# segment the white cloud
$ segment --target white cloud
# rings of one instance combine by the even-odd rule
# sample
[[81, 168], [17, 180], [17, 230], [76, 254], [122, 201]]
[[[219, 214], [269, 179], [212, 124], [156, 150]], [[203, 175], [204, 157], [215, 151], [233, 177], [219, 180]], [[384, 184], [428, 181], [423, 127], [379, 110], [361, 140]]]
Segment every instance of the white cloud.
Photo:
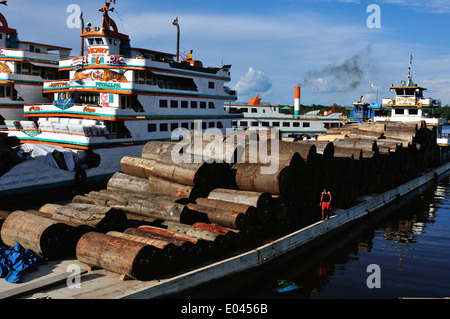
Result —
[[269, 78], [261, 71], [256, 70], [252, 67], [250, 67], [247, 73], [243, 75], [233, 89], [238, 92], [238, 96], [241, 98], [242, 96], [247, 97], [255, 95], [260, 94], [261, 98], [271, 94], [272, 84]]
[[[415, 10], [419, 10], [420, 12], [433, 13], [450, 13], [450, 2], [447, 0], [425, 0], [427, 1], [419, 0], [379, 0], [375, 2], [380, 5], [387, 4], [391, 4], [405, 6]], [[346, 3], [363, 4], [367, 2], [361, 0], [310, 0], [308, 1], [321, 2], [329, 2]]]

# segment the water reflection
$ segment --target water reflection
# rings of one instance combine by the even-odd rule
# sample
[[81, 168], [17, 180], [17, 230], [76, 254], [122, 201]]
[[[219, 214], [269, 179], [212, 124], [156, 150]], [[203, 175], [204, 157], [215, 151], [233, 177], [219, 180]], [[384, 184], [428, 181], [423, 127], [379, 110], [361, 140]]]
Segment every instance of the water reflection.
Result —
[[[398, 298], [404, 296], [432, 297], [450, 295], [449, 286], [445, 281], [449, 281], [450, 258], [450, 237], [448, 233], [450, 218], [444, 220], [441, 216], [448, 216], [450, 211], [450, 195], [448, 189], [448, 178], [438, 185], [434, 185], [421, 194], [391, 211], [387, 211], [387, 216], [373, 218], [319, 247], [314, 248], [306, 254], [292, 255], [263, 269], [232, 278], [225, 283], [219, 283], [195, 290], [178, 297], [195, 298], [267, 298], [271, 299], [360, 298]], [[382, 270], [382, 289], [369, 289], [366, 284], [367, 268], [369, 264], [379, 264]], [[279, 280], [294, 284], [298, 288], [279, 291]], [[439, 237], [442, 244], [436, 246], [434, 235]], [[446, 232], [441, 232], [436, 226], [443, 228]]]

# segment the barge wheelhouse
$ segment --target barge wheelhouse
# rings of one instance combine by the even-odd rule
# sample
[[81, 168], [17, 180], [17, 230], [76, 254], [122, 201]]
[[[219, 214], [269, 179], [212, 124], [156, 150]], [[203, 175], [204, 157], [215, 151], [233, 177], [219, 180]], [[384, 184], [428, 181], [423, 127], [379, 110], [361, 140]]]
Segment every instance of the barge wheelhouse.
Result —
[[401, 122], [419, 122], [424, 121], [427, 126], [436, 127], [437, 141], [440, 146], [450, 146], [450, 140], [442, 131], [444, 125], [447, 125], [447, 119], [435, 115], [434, 110], [441, 107], [441, 100], [434, 99], [429, 97], [425, 97], [424, 93], [427, 89], [418, 85], [413, 82], [413, 77], [411, 73], [411, 66], [412, 56], [410, 56], [407, 81], [401, 81], [401, 85], [390, 85], [390, 91], [395, 93], [395, 98], [383, 98], [381, 106], [393, 108], [390, 116], [374, 116], [374, 122], [386, 121]]

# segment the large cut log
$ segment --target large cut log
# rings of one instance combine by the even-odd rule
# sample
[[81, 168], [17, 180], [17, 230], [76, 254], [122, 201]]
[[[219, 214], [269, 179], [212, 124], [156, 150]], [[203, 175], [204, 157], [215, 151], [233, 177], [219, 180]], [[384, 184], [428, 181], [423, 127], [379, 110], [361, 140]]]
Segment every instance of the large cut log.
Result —
[[170, 154], [162, 154], [154, 165], [154, 176], [176, 183], [185, 185], [194, 186], [203, 194], [207, 194], [213, 189], [219, 187], [228, 187], [230, 170], [230, 165], [226, 163], [214, 163], [203, 162], [197, 163], [193, 161], [188, 163], [177, 163], [173, 161]]
[[66, 257], [70, 251], [70, 241], [66, 237], [69, 232], [68, 225], [51, 219], [35, 215], [22, 211], [15, 211], [6, 218], [1, 229], [1, 238], [3, 243], [8, 246], [12, 247], [18, 243], [23, 247], [31, 250], [35, 253], [43, 257], [51, 260]]
[[197, 257], [196, 255], [198, 261], [211, 258], [214, 256], [214, 242], [209, 240], [205, 240], [198, 237], [188, 235], [184, 233], [180, 233], [169, 230], [165, 228], [148, 225], [142, 225], [137, 228], [140, 230], [154, 234], [158, 234], [180, 240], [181, 241], [186, 241], [191, 243], [197, 247]]
[[345, 139], [338, 140], [334, 141], [335, 147], [349, 148], [360, 148], [364, 150], [373, 151], [377, 151], [378, 149], [376, 139], [360, 139], [345, 138]]
[[255, 221], [257, 212], [255, 206], [244, 204], [237, 203], [229, 201], [218, 200], [200, 197], [195, 200], [195, 203], [199, 205], [211, 207], [221, 209], [238, 213], [243, 213], [246, 217], [247, 223], [251, 224]]
[[210, 192], [207, 198], [212, 199], [233, 202], [241, 204], [250, 205], [256, 207], [257, 211], [257, 216], [260, 221], [263, 222], [267, 221], [273, 213], [272, 210], [273, 208], [272, 197], [269, 193], [263, 192], [246, 191], [229, 189], [222, 189], [218, 188]]
[[280, 194], [286, 194], [292, 191], [294, 184], [294, 179], [289, 166], [279, 165], [277, 170], [270, 174], [264, 173], [262, 165], [250, 163], [237, 163], [232, 166], [232, 170], [238, 190], [261, 192], [266, 192], [273, 195]]
[[72, 199], [72, 203], [78, 203], [94, 205], [103, 206], [107, 206], [107, 199], [99, 198], [94, 197], [96, 196], [89, 196], [91, 195], [86, 196], [82, 195], [77, 195]]
[[222, 209], [218, 208], [214, 208], [197, 204], [188, 203], [186, 206], [191, 210], [197, 212], [204, 213], [206, 218], [205, 218], [207, 222], [217, 224], [221, 226], [237, 229], [242, 229], [246, 226], [247, 220], [245, 214]]
[[122, 190], [140, 194], [158, 194], [172, 196], [177, 196], [181, 198], [189, 198], [194, 199], [201, 194], [193, 186], [181, 184], [158, 177], [152, 176], [145, 178], [134, 176], [119, 172], [116, 172], [109, 180], [107, 184], [107, 189], [116, 190]]
[[104, 234], [96, 232], [90, 232], [81, 237], [76, 248], [76, 256], [79, 261], [88, 265], [102, 268], [117, 273], [126, 275], [131, 278], [139, 280], [147, 280], [154, 279], [160, 272], [161, 262], [157, 259], [157, 255], [153, 247], [144, 243]]
[[193, 200], [200, 195], [195, 187], [181, 184], [169, 181], [158, 177], [150, 176], [148, 179], [148, 184], [147, 191], [154, 194], [158, 194], [172, 196], [176, 196], [182, 198], [188, 198]]
[[300, 141], [293, 142], [296, 143], [308, 145], [315, 145], [317, 154], [321, 154], [327, 157], [333, 157], [334, 155], [334, 144], [328, 141], [313, 141], [309, 140], [305, 141], [300, 140]]
[[190, 225], [182, 224], [170, 221], [165, 221], [158, 226], [163, 227], [175, 232], [179, 233], [184, 234], [208, 241], [212, 242], [214, 245], [214, 254], [217, 256], [222, 254], [226, 252], [230, 249], [231, 245], [230, 239], [224, 236], [224, 235], [203, 229], [198, 228]]
[[41, 211], [33, 210], [26, 210], [27, 213], [42, 217], [47, 218], [63, 223], [68, 226], [66, 232], [65, 238], [67, 239], [68, 247], [70, 254], [74, 254], [76, 245], [79, 239], [85, 234], [92, 231], [96, 231], [95, 228], [86, 224], [70, 221], [58, 219], [53, 218], [53, 216], [47, 213]]
[[51, 214], [52, 218], [67, 221], [71, 221], [81, 223], [95, 227], [98, 232], [106, 232], [110, 230], [118, 230], [120, 231], [124, 229], [127, 220], [126, 215], [122, 210], [109, 207], [88, 204], [76, 203], [70, 203], [66, 205], [46, 204], [39, 209], [40, 211]]
[[139, 194], [143, 194], [147, 193], [148, 184], [148, 180], [143, 178], [133, 176], [119, 172], [116, 172], [108, 181], [107, 185], [107, 189], [113, 189], [124, 190]]
[[125, 174], [146, 179], [153, 175], [154, 165], [156, 162], [156, 160], [149, 159], [137, 157], [128, 156], [124, 156], [121, 160], [121, 164], [122, 172]]
[[[129, 228], [124, 231], [124, 234], [127, 235], [135, 236], [139, 238], [144, 238], [143, 242], [151, 242], [154, 240], [165, 242], [172, 244], [176, 247], [176, 255], [174, 254], [168, 262], [176, 263], [178, 265], [172, 269], [174, 270], [177, 268], [186, 266], [194, 264], [198, 260], [198, 256], [201, 254], [200, 247], [195, 245], [190, 241], [172, 236], [169, 235], [170, 232], [166, 230], [166, 235], [161, 232], [148, 231], [149, 227], [156, 228], [151, 226], [146, 226], [145, 230], [133, 228]], [[160, 228], [162, 232], [165, 230]]]
[[170, 241], [159, 238], [152, 238], [133, 234], [133, 228], [129, 228], [122, 232], [111, 231], [106, 234], [112, 236], [147, 244], [156, 250], [154, 253], [158, 256], [160, 265], [160, 273], [166, 273], [171, 272], [175, 270], [180, 267], [180, 249]]

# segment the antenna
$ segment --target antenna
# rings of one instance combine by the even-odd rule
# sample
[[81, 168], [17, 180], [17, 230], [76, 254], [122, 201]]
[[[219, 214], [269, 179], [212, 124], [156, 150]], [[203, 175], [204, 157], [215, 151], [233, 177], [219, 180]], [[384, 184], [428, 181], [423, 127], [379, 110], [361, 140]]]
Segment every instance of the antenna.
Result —
[[[81, 25], [82, 23], [81, 28], [81, 33], [83, 34], [85, 28], [84, 23], [83, 13], [82, 11], [80, 15]], [[81, 37], [81, 49], [80, 56], [83, 56], [84, 54], [84, 39], [85, 38]]]
[[176, 61], [179, 61], [179, 54], [180, 38], [180, 29], [178, 21], [178, 17], [176, 17], [176, 19], [172, 22], [174, 23], [171, 23], [177, 27], [177, 46]]

